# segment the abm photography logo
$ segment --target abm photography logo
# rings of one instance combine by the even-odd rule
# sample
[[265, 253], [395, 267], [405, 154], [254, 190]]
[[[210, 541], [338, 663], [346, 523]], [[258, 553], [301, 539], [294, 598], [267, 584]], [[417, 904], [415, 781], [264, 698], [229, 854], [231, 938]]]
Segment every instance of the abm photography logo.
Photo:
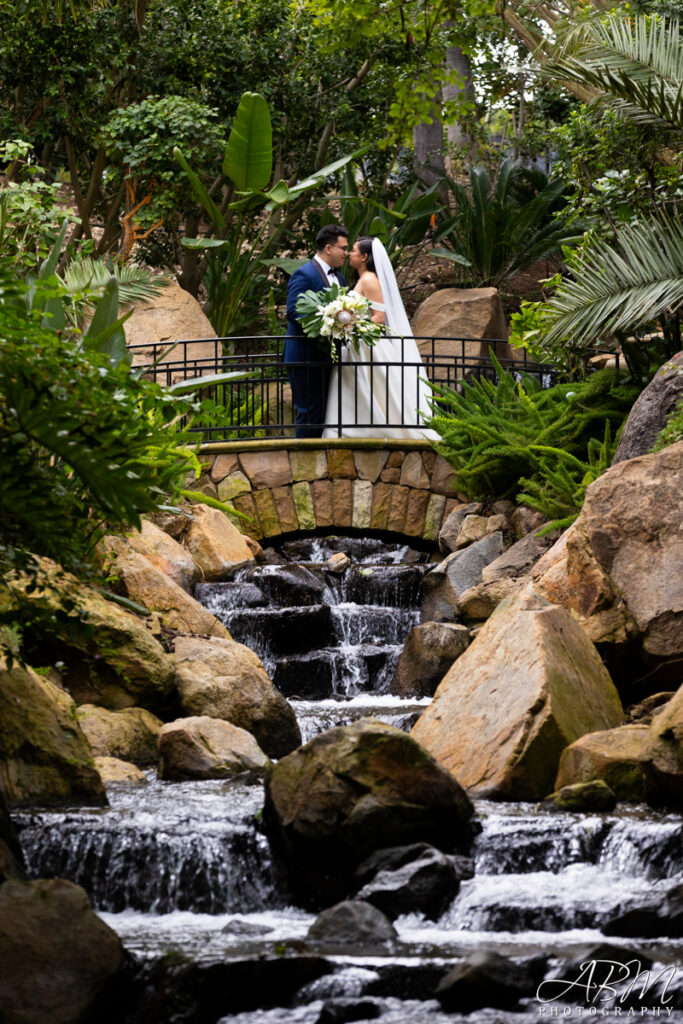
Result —
[[658, 969], [643, 966], [642, 961], [634, 958], [625, 962], [608, 959], [592, 959], [584, 961], [566, 977], [547, 979], [537, 988], [538, 1016], [542, 1018], [610, 1018], [635, 1019], [654, 1018], [673, 1019], [674, 986], [680, 971], [676, 966], [668, 966]]

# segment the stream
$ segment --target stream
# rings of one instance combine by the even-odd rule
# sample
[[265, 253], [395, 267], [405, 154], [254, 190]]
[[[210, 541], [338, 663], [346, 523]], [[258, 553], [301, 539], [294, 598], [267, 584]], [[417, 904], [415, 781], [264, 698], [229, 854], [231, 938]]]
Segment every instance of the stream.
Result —
[[[33, 877], [65, 877], [85, 887], [101, 917], [119, 934], [130, 955], [138, 1002], [119, 1011], [119, 1024], [304, 1024], [379, 1019], [386, 1024], [501, 1024], [558, 1018], [616, 1017], [683, 1021], [683, 938], [660, 936], [630, 939], [603, 935], [604, 925], [622, 911], [663, 900], [683, 881], [683, 824], [679, 815], [626, 804], [605, 815], [548, 812], [534, 805], [474, 802], [481, 829], [474, 843], [474, 877], [462, 882], [458, 896], [437, 922], [412, 914], [397, 919], [398, 942], [369, 950], [326, 949], [305, 942], [314, 915], [290, 904], [285, 878], [260, 828], [263, 786], [242, 780], [163, 783], [148, 771], [148, 785], [136, 788], [121, 784], [108, 786], [109, 807], [25, 812], [14, 815], [30, 872]], [[225, 582], [199, 585], [195, 595], [228, 626], [234, 638], [254, 649], [297, 713], [304, 742], [323, 730], [369, 716], [408, 730], [429, 700], [402, 700], [387, 693], [402, 643], [419, 616], [420, 585], [427, 555], [403, 546], [339, 536], [289, 542], [271, 554], [269, 563], [241, 567]], [[546, 975], [607, 941], [627, 959], [640, 954], [655, 962], [653, 976], [669, 969], [671, 993], [663, 998], [659, 990], [584, 1006], [580, 1001], [525, 999], [516, 1010], [482, 1009], [467, 1015], [444, 1012], [432, 997], [437, 981], [464, 957], [482, 949], [513, 958], [525, 969], [543, 962]], [[331, 572], [322, 564], [337, 550], [348, 554], [352, 563], [343, 575]], [[160, 965], [165, 965], [164, 997], [158, 994]]]

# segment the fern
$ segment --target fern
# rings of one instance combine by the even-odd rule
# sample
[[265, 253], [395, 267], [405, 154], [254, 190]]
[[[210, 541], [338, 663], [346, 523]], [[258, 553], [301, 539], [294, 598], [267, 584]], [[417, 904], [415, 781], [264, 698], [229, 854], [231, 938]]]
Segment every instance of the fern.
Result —
[[442, 436], [436, 448], [456, 470], [458, 489], [473, 498], [516, 496], [517, 500], [537, 510], [552, 521], [546, 529], [569, 525], [579, 512], [588, 486], [610, 463], [614, 447], [613, 439], [639, 392], [635, 386], [626, 386], [613, 370], [600, 370], [581, 383], [561, 384], [544, 391], [536, 379], [523, 375], [519, 381], [493, 358], [498, 382], [470, 380], [462, 383], [460, 393], [445, 387], [434, 387], [436, 414], [430, 425]]

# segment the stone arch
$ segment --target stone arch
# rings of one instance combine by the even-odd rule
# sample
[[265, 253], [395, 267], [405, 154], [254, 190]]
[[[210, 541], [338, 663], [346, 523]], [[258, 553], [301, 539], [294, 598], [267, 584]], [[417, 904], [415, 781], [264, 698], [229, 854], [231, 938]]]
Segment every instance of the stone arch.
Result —
[[457, 502], [454, 471], [426, 440], [338, 439], [279, 439], [244, 442], [217, 442], [201, 446], [203, 476], [191, 486], [221, 500], [231, 502], [236, 509], [251, 518], [241, 529], [256, 540], [270, 541], [286, 534], [326, 529], [388, 532], [424, 542], [436, 542], [441, 525]]

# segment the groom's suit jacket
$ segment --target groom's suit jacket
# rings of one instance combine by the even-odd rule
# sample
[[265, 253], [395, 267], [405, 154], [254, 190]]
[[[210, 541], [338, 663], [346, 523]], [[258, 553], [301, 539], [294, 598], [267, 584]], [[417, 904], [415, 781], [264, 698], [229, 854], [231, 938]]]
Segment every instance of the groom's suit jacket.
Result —
[[[327, 350], [320, 347], [316, 338], [307, 338], [297, 317], [296, 304], [300, 295], [307, 290], [320, 291], [330, 286], [325, 273], [316, 261], [312, 260], [293, 273], [288, 283], [287, 298], [287, 335], [283, 346], [283, 363], [312, 362], [331, 362], [331, 356]], [[338, 271], [340, 284], [346, 287], [346, 281]]]

